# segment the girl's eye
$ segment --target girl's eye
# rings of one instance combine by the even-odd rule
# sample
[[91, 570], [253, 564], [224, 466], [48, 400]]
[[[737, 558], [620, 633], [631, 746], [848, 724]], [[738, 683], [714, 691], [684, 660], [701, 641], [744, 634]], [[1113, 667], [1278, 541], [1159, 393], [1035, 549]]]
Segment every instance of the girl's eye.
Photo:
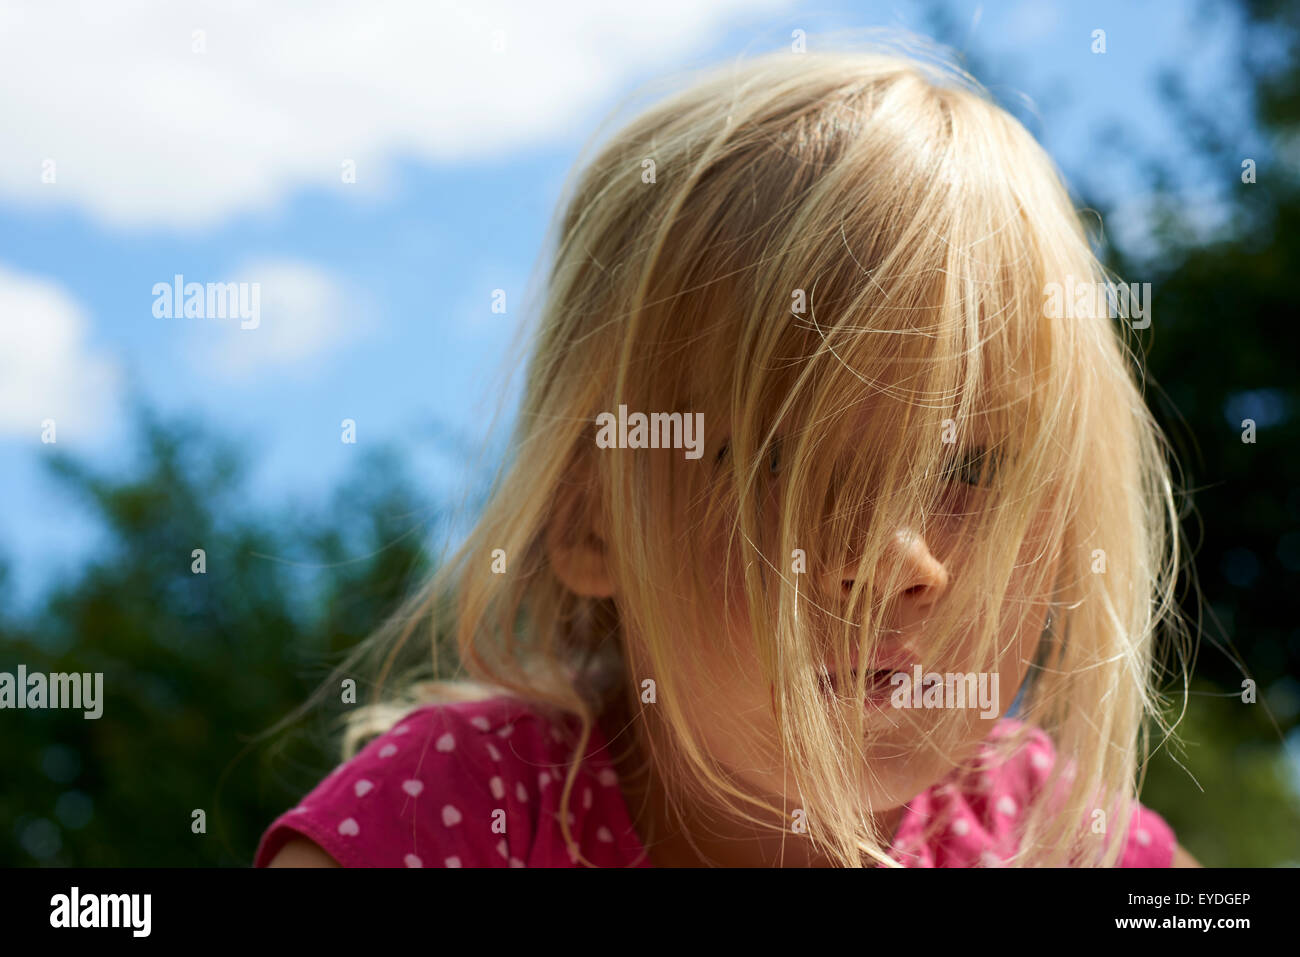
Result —
[[953, 457], [944, 468], [943, 477], [945, 481], [956, 481], [975, 487], [989, 487], [993, 484], [1001, 464], [1001, 455], [996, 451], [990, 451], [981, 446]]

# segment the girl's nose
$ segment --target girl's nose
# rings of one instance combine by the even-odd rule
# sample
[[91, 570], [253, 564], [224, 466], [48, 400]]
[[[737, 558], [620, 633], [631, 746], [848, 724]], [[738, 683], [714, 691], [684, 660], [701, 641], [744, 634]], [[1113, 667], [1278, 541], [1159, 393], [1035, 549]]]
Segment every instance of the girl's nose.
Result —
[[[909, 528], [899, 528], [891, 537], [878, 564], [878, 581], [888, 582], [897, 574], [892, 594], [884, 597], [895, 599], [904, 621], [918, 614], [922, 615], [940, 599], [948, 587], [949, 579], [947, 569], [931, 552], [926, 541], [920, 534]], [[841, 588], [846, 598], [853, 586], [857, 568], [848, 565], [841, 573]]]

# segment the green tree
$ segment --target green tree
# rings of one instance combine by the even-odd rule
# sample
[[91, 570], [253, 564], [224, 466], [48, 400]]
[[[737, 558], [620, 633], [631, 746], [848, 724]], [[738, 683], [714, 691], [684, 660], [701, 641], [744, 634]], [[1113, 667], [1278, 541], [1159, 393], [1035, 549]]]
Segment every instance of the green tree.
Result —
[[[1284, 741], [1300, 735], [1300, 626], [1300, 419], [1300, 385], [1295, 378], [1300, 332], [1292, 319], [1294, 294], [1289, 282], [1300, 273], [1300, 173], [1294, 158], [1300, 123], [1300, 9], [1293, 4], [1251, 0], [1240, 5], [1246, 24], [1238, 71], [1254, 109], [1244, 114], [1219, 101], [1189, 94], [1178, 74], [1169, 71], [1159, 78], [1164, 100], [1187, 140], [1145, 161], [1153, 185], [1150, 249], [1109, 246], [1110, 264], [1123, 280], [1152, 282], [1155, 304], [1141, 341], [1151, 379], [1150, 405], [1173, 442], [1194, 507], [1183, 519], [1199, 587], [1186, 589], [1182, 606], [1201, 642], [1185, 718], [1177, 730], [1185, 747], [1162, 750], [1152, 762], [1143, 798], [1168, 818], [1185, 845], [1207, 866], [1300, 865], [1300, 812], [1294, 759], [1288, 759]], [[1179, 173], [1193, 161], [1210, 170], [1219, 189], [1219, 223], [1207, 231], [1206, 210], [1182, 194]], [[1171, 685], [1171, 718], [1183, 711], [1182, 689]], [[1257, 687], [1257, 703], [1243, 701], [1243, 680]]]
[[[323, 721], [312, 721], [268, 746], [244, 746], [305, 700], [335, 662], [393, 610], [414, 580], [428, 573], [427, 533], [440, 516], [412, 492], [396, 455], [382, 450], [367, 456], [325, 509], [258, 507], [235, 449], [191, 422], [163, 422], [143, 408], [139, 413], [140, 455], [126, 477], [105, 475], [64, 454], [53, 460], [52, 472], [83, 498], [103, 524], [102, 546], [75, 579], [52, 590], [39, 614], [29, 623], [0, 622], [0, 670], [103, 672], [105, 705], [98, 721], [68, 710], [11, 712], [0, 753], [10, 786], [0, 796], [0, 819], [14, 825], [0, 830], [0, 863], [71, 865], [247, 865], [261, 830], [335, 763]], [[206, 834], [192, 832], [195, 809], [206, 814]], [[194, 573], [194, 549], [205, 551], [206, 573]]]

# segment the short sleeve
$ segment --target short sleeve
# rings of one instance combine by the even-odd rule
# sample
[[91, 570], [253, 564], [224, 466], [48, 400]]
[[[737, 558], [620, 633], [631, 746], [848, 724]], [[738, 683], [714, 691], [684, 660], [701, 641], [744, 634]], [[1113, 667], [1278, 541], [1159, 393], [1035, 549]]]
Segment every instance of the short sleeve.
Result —
[[[536, 829], [536, 771], [526, 759], [528, 752], [538, 750], [525, 742], [524, 752], [510, 743], [516, 724], [498, 711], [490, 715], [474, 703], [425, 707], [411, 713], [324, 779], [296, 806], [275, 820], [263, 835], [253, 865], [263, 868], [287, 841], [300, 834], [315, 842], [344, 867], [472, 867], [525, 866]], [[531, 723], [520, 732], [522, 738], [538, 732]]]
[[1132, 815], [1124, 851], [1119, 866], [1134, 868], [1166, 868], [1171, 866], [1176, 846], [1176, 838], [1168, 823], [1157, 813], [1139, 804]]
[[[994, 738], [1022, 729], [1025, 734], [1023, 746], [986, 780], [987, 801], [981, 815], [991, 821], [990, 831], [1004, 847], [1012, 843], [1013, 823], [1030, 801], [1037, 800], [1046, 788], [1059, 756], [1050, 737], [1037, 727], [1025, 727], [1013, 720], [1003, 720], [995, 730]], [[1172, 829], [1159, 814], [1135, 802], [1117, 867], [1171, 867], [1176, 841]], [[1073, 772], [1072, 766], [1067, 766], [1065, 773], [1067, 777]], [[1066, 781], [1058, 781], [1058, 787], [1064, 790]]]
[[[1121, 867], [1167, 867], [1171, 865], [1176, 842], [1171, 828], [1160, 815], [1140, 804], [1134, 803], [1124, 847], [1116, 866]], [[1032, 790], [1040, 791], [1045, 787], [1048, 775], [1056, 759], [1056, 753], [1050, 738], [1036, 727], [1032, 732], [1025, 752], [1024, 767], [1030, 778]]]

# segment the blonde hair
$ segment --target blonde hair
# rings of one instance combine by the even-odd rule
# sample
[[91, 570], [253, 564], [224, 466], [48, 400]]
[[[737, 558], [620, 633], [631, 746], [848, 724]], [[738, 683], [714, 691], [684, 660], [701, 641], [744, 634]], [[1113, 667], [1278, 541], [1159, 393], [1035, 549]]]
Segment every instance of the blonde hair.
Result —
[[[346, 753], [417, 703], [506, 693], [579, 720], [582, 727], [558, 820], [576, 853], [564, 810], [594, 723], [613, 708], [637, 709], [640, 679], [653, 675], [659, 699], [632, 724], [673, 795], [696, 794], [749, 820], [777, 827], [789, 812], [734, 784], [708, 755], [681, 699], [682, 675], [696, 673], [695, 646], [725, 633], [725, 610], [708, 577], [705, 543], [726, 539], [728, 568], [740, 568], [755, 651], [776, 691], [778, 739], [807, 815], [810, 841], [845, 867], [892, 863], [858, 793], [861, 771], [851, 759], [866, 733], [860, 704], [828, 709], [815, 668], [828, 648], [845, 675], [852, 650], [873, 651], [904, 569], [888, 559], [889, 536], [902, 525], [927, 529], [940, 512], [954, 452], [978, 441], [1002, 465], [980, 508], [954, 511], [968, 558], [932, 619], [934, 661], [952, 663], [963, 626], [985, 670], [997, 663], [999, 630], [1032, 601], [1051, 601], [1055, 614], [1023, 691], [1021, 719], [1047, 732], [1064, 756], [1026, 818], [1017, 864], [1114, 865], [1147, 752], [1146, 715], [1161, 723], [1155, 640], [1162, 622], [1182, 636], [1173, 594], [1179, 560], [1174, 496], [1164, 445], [1135, 381], [1133, 353], [1114, 318], [1045, 316], [1048, 283], [1106, 281], [1059, 175], [1037, 142], [969, 77], [936, 55], [873, 49], [769, 54], [710, 70], [624, 127], [582, 166], [562, 205], [519, 416], [506, 460], [469, 538], [363, 650], [385, 656], [375, 703], [352, 715]], [[617, 454], [596, 448], [595, 415], [618, 408], [704, 412], [710, 453], [695, 461], [672, 449]], [[579, 596], [565, 587], [551, 565], [548, 542], [600, 527], [618, 600]], [[444, 655], [456, 658], [470, 682], [406, 680], [396, 693], [386, 687], [399, 653], [419, 627], [431, 625], [432, 677], [445, 680]], [[960, 721], [950, 720], [916, 744], [959, 764]], [[774, 524], [763, 473], [778, 442], [781, 477]], [[856, 569], [847, 603], [841, 595], [839, 568]], [[802, 555], [808, 574], [794, 574], [790, 557]], [[1007, 602], [1014, 574], [1022, 601]], [[1048, 549], [1062, 551], [1054, 578]]]

